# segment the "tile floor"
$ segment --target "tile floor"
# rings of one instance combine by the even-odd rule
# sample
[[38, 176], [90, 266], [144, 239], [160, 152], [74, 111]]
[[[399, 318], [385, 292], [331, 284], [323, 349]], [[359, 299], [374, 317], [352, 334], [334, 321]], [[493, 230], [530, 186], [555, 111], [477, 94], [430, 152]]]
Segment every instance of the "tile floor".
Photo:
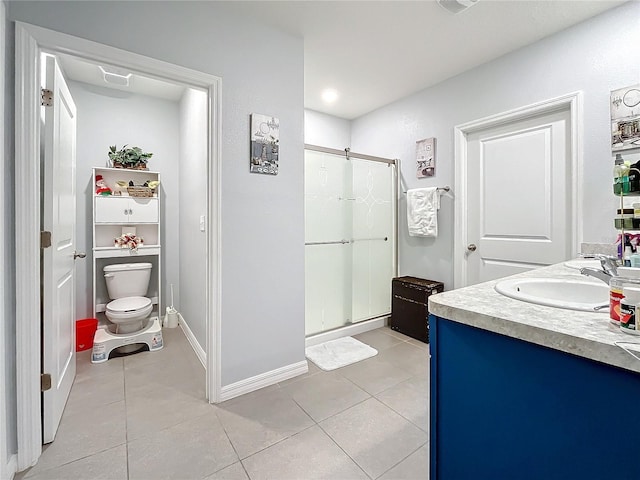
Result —
[[165, 349], [152, 353], [147, 352], [91, 365], [88, 352], [78, 353], [77, 376], [55, 441], [46, 447], [37, 465], [17, 475], [17, 479], [41, 480], [154, 479], [191, 480], [328, 479], [337, 480], [360, 479], [428, 479], [428, 403], [429, 391], [428, 346], [384, 327], [355, 337], [379, 350], [378, 356], [331, 372], [324, 372], [310, 362], [307, 374], [217, 405], [210, 405], [204, 400], [205, 372], [180, 329], [164, 329]]

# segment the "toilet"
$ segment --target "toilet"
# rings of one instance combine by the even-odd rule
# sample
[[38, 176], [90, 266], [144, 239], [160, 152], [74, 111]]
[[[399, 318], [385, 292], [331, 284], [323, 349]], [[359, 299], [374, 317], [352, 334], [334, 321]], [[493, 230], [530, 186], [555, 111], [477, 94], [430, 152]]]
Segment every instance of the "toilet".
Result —
[[104, 266], [103, 270], [109, 297], [112, 301], [107, 304], [105, 312], [107, 319], [115, 325], [115, 334], [130, 334], [142, 330], [147, 324], [147, 320], [153, 309], [152, 300], [146, 297], [148, 287], [151, 274], [152, 263], [141, 263], [117, 264]]

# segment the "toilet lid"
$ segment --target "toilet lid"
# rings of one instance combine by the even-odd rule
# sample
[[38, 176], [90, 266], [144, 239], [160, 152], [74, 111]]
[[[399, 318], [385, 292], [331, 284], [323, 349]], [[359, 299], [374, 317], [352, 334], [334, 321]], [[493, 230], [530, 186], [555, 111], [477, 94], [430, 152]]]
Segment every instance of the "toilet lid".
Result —
[[115, 312], [125, 312], [139, 310], [145, 308], [151, 304], [151, 300], [146, 297], [134, 296], [132, 297], [127, 297], [114, 300], [107, 304], [106, 308], [110, 311]]

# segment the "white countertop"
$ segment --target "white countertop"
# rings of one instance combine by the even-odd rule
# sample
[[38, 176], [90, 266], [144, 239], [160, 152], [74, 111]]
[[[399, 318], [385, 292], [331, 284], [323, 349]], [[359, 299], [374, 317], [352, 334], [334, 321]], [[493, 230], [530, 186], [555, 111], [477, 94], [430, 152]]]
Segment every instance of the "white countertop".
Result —
[[[639, 344], [631, 347], [640, 357], [640, 336], [631, 335], [623, 332], [609, 321], [608, 309], [603, 313], [584, 312], [543, 306], [512, 299], [495, 291], [494, 286], [499, 280], [484, 283], [429, 296], [429, 313], [456, 322], [529, 342], [590, 359], [603, 363], [640, 373], [640, 362], [613, 342], [630, 342]], [[587, 278], [574, 269], [567, 268], [561, 263], [516, 275], [510, 278], [520, 277], [579, 278], [583, 280]]]

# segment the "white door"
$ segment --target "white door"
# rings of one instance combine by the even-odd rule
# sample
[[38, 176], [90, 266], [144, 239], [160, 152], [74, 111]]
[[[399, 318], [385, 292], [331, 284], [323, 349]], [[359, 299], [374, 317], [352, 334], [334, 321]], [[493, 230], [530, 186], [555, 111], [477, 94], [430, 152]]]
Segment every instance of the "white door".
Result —
[[467, 139], [466, 194], [464, 209], [466, 216], [465, 260], [467, 285], [499, 278], [568, 259], [571, 255], [573, 246], [571, 193], [572, 191], [570, 113], [567, 108], [501, 124], [468, 134]]
[[74, 271], [75, 249], [75, 204], [76, 108], [55, 58], [47, 56], [42, 59], [46, 64], [45, 77], [45, 88], [53, 92], [53, 106], [44, 107], [44, 159], [43, 172], [44, 176], [43, 209], [43, 230], [51, 232], [51, 247], [43, 249], [43, 313], [42, 317], [43, 371], [51, 375], [51, 388], [43, 393], [43, 443], [53, 442], [75, 375], [75, 284]]

